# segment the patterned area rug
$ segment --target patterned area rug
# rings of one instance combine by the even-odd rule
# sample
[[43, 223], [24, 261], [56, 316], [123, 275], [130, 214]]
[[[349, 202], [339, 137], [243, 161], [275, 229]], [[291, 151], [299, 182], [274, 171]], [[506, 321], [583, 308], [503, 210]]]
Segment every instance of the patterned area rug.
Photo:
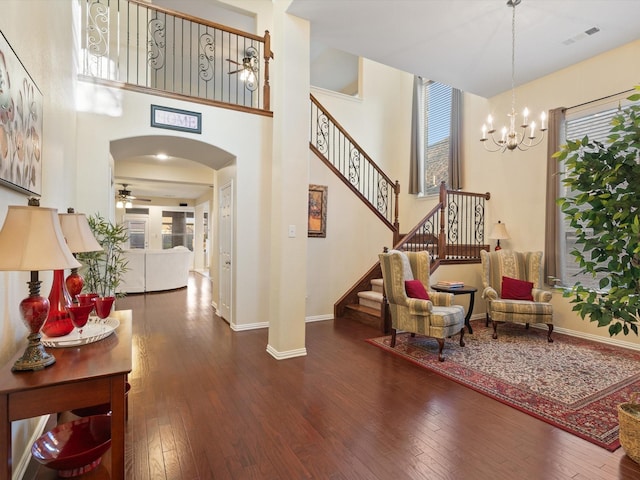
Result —
[[391, 336], [369, 339], [368, 342], [553, 425], [611, 451], [619, 448], [617, 405], [630, 400], [631, 392], [640, 392], [640, 352], [554, 333], [554, 343], [548, 344], [545, 331], [534, 328], [527, 330], [520, 324], [499, 326], [497, 341], [491, 338], [492, 328], [476, 321], [473, 335], [465, 334], [466, 347], [460, 348], [457, 336], [445, 341], [445, 362], [437, 361], [437, 342], [433, 339], [417, 336], [413, 338], [407, 333], [399, 333], [394, 350], [389, 345]]

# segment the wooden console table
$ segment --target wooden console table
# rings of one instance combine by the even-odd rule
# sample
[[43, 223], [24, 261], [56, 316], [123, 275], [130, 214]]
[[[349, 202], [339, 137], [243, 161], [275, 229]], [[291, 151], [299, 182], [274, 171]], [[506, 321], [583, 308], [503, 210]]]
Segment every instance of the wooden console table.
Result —
[[111, 316], [119, 320], [120, 325], [111, 335], [95, 343], [74, 347], [46, 349], [56, 357], [56, 363], [41, 371], [12, 373], [11, 368], [15, 361], [22, 353], [22, 348], [0, 371], [0, 480], [10, 480], [12, 475], [11, 426], [12, 421], [111, 402], [112, 411], [111, 426], [111, 479], [116, 480], [125, 480], [125, 387], [127, 374], [132, 370], [132, 312], [128, 310], [112, 312]]

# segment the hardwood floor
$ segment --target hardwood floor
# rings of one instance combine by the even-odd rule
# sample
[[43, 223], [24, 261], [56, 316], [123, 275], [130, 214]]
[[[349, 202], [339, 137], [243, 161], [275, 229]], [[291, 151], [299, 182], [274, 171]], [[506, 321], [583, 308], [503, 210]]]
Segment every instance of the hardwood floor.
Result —
[[[117, 309], [133, 309], [134, 329], [134, 369], [130, 376], [129, 415], [127, 430], [127, 478], [136, 480], [281, 479], [394, 479], [509, 479], [640, 479], [640, 466], [625, 456], [622, 448], [612, 453], [365, 343], [364, 339], [378, 335], [377, 329], [343, 320], [307, 323], [306, 357], [277, 361], [266, 352], [267, 329], [233, 333], [224, 321], [215, 316], [210, 305], [210, 284], [207, 278], [193, 274], [187, 289], [158, 294], [132, 295], [117, 301]], [[83, 477], [106, 478], [105, 466]], [[53, 478], [48, 474], [40, 469], [37, 478]]]

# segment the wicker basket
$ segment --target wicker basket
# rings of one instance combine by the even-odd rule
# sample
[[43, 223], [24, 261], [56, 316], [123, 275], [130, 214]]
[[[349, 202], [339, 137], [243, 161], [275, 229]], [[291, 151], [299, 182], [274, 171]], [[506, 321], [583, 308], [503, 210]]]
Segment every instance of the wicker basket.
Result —
[[619, 439], [621, 445], [628, 456], [637, 463], [640, 463], [640, 404], [637, 402], [640, 392], [634, 392], [631, 396], [630, 402], [626, 402], [618, 405], [619, 433]]

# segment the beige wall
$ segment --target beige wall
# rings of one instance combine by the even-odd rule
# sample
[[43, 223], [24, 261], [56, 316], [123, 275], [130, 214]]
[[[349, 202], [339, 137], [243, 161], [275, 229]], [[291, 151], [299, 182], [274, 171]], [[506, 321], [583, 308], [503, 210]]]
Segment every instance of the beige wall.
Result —
[[[463, 190], [475, 192], [491, 192], [491, 198], [486, 205], [486, 224], [488, 228], [499, 220], [507, 224], [511, 239], [501, 242], [503, 247], [521, 250], [544, 250], [546, 148], [543, 144], [527, 152], [488, 153], [479, 141], [482, 124], [490, 112], [498, 125], [504, 123], [511, 104], [511, 91], [490, 99], [464, 94]], [[313, 93], [364, 148], [372, 158], [401, 183], [400, 214], [402, 230], [407, 226], [413, 226], [433, 205], [433, 198], [416, 199], [405, 192], [408, 179], [408, 131], [410, 123], [411, 76], [365, 60], [362, 79], [364, 86], [362, 99], [354, 99], [313, 89]], [[386, 233], [369, 229], [365, 241], [361, 239], [362, 227], [356, 223], [350, 236], [346, 233], [354, 221], [346, 199], [336, 216], [332, 211], [333, 192], [342, 187], [326, 176], [324, 167], [311, 154], [310, 159], [311, 171], [310, 182], [330, 184], [329, 224], [332, 229], [330, 241], [320, 242], [313, 239], [309, 242], [308, 271], [309, 291], [322, 292], [322, 298], [313, 298], [310, 293], [307, 303], [307, 316], [321, 318], [331, 314], [334, 303], [344, 291], [344, 284], [351, 285], [373, 264], [378, 250], [376, 245], [387, 245]], [[639, 82], [640, 74], [640, 40], [577, 64], [518, 88], [516, 92], [516, 108], [521, 111], [526, 105], [536, 118], [541, 111], [563, 106], [569, 107], [630, 89]], [[555, 329], [610, 341], [608, 331], [581, 319], [571, 311], [571, 306], [560, 292], [554, 292]], [[454, 278], [481, 287], [480, 265], [460, 267], [446, 267], [438, 270], [433, 278]], [[349, 258], [341, 264], [349, 282], [333, 277], [334, 269], [327, 266], [326, 258], [339, 259]], [[485, 310], [484, 302], [478, 296], [474, 310], [474, 317], [482, 318]], [[639, 337], [631, 336], [614, 338], [618, 343], [640, 345]], [[344, 251], [358, 252], [353, 256], [343, 255]], [[377, 98], [370, 104], [367, 93]], [[330, 271], [325, 278], [320, 273], [324, 270]], [[335, 232], [345, 232], [339, 238]]]

